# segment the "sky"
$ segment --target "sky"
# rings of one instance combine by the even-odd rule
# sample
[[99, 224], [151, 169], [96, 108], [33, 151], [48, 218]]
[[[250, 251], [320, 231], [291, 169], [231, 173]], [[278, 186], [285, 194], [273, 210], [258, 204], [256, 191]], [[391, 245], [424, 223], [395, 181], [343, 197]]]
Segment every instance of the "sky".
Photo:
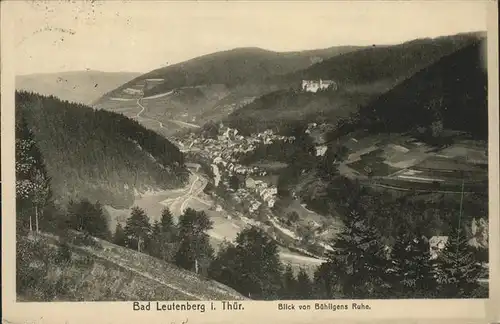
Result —
[[88, 69], [113, 72], [121, 71], [146, 72], [170, 64], [174, 64], [201, 55], [239, 47], [257, 47], [277, 51], [292, 51], [346, 45], [396, 44], [412, 39], [455, 34], [462, 32], [486, 30], [486, 1], [471, 1], [344, 1], [315, 2], [289, 1], [225, 1], [213, 2], [203, 1], [193, 2], [117, 0], [111, 1], [56, 0], [38, 1], [11, 0], [9, 4], [13, 21], [16, 74], [47, 73]]

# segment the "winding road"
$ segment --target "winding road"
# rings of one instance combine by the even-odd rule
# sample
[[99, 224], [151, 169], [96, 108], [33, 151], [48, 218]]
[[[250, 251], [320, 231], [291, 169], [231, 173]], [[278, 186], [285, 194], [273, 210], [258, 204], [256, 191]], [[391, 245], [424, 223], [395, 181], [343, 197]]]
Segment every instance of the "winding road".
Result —
[[191, 199], [197, 200], [207, 205], [211, 205], [209, 203], [199, 198], [198, 196], [205, 188], [207, 184], [207, 180], [200, 176], [195, 173], [195, 178], [191, 184], [189, 188], [185, 194], [179, 197], [171, 199], [168, 199], [162, 202], [162, 204], [168, 207], [172, 213], [174, 215], [178, 216], [182, 215], [187, 207], [187, 205]]

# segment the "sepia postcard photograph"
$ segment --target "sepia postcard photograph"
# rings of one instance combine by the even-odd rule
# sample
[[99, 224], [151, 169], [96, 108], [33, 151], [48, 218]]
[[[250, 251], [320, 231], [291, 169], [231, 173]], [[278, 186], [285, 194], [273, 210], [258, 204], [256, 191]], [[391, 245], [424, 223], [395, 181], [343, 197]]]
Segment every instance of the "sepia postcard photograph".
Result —
[[[252, 322], [279, 314], [275, 322], [333, 321], [338, 316], [367, 317], [383, 310], [431, 318], [468, 313], [475, 319], [494, 319], [498, 263], [498, 197], [498, 73], [497, 4], [493, 1], [254, 1], [61, 1], [12, 0], [1, 3], [2, 25], [2, 252], [3, 292], [12, 307], [4, 323], [62, 323], [154, 321], [160, 323], [217, 322], [215, 315], [222, 312], [226, 322]], [[39, 315], [62, 307], [64, 301], [65, 315]], [[70, 321], [73, 306], [80, 319]]]

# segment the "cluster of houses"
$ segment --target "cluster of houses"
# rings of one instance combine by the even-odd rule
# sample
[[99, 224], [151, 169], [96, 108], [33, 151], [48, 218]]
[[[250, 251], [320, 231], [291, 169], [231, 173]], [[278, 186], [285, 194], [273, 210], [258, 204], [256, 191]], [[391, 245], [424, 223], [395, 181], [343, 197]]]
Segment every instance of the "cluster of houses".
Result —
[[[245, 188], [241, 188], [234, 193], [239, 199], [249, 202], [249, 211], [252, 213], [257, 210], [263, 203], [272, 208], [276, 202], [277, 188], [261, 180], [254, 180], [253, 177], [265, 176], [269, 175], [267, 171], [255, 166], [248, 166], [237, 163], [241, 157], [256, 150], [259, 145], [270, 145], [277, 141], [292, 143], [296, 139], [292, 136], [283, 136], [275, 133], [270, 129], [248, 136], [242, 136], [237, 129], [226, 127], [220, 123], [219, 129], [219, 133], [216, 139], [210, 138], [197, 137], [192, 133], [189, 138], [183, 140], [182, 146], [197, 151], [209, 160], [220, 170], [220, 174], [228, 177], [237, 176], [245, 182]], [[314, 138], [317, 131], [321, 132], [322, 126], [315, 123], [310, 123], [305, 132]], [[316, 146], [316, 156], [323, 156], [327, 150], [327, 146], [320, 140], [315, 140]], [[222, 179], [222, 183], [228, 184], [228, 179]]]
[[180, 147], [201, 152], [215, 164], [219, 164], [233, 172], [240, 174], [252, 174], [257, 172], [256, 168], [247, 167], [237, 164], [239, 158], [256, 150], [258, 146], [262, 144], [269, 145], [277, 141], [293, 142], [294, 138], [275, 134], [271, 130], [267, 130], [261, 133], [254, 134], [246, 137], [238, 134], [238, 130], [221, 125], [217, 139], [196, 137], [193, 133], [186, 139], [179, 143]]
[[277, 188], [273, 186], [269, 186], [266, 182], [258, 180], [253, 181], [251, 178], [247, 178], [246, 184], [248, 185], [249, 181], [252, 182], [252, 186], [238, 189], [235, 194], [238, 201], [244, 201], [249, 213], [252, 214], [256, 212], [261, 206], [265, 205], [270, 208], [274, 207], [277, 197]]
[[220, 170], [220, 174], [228, 178], [222, 179], [222, 183], [227, 185], [229, 177], [236, 176], [244, 183], [244, 188], [237, 189], [235, 193], [237, 199], [244, 201], [248, 204], [248, 209], [250, 213], [255, 212], [264, 204], [272, 208], [276, 202], [277, 188], [262, 180], [254, 180], [253, 177], [268, 176], [268, 171], [255, 166], [247, 166], [238, 163], [239, 159], [246, 154], [256, 150], [259, 145], [269, 145], [277, 141], [293, 142], [294, 138], [275, 134], [270, 130], [255, 134], [246, 137], [238, 134], [238, 130], [221, 125], [219, 129], [219, 134], [216, 139], [195, 137], [193, 135], [182, 143], [181, 146], [197, 149], [197, 151], [204, 155]]
[[259, 195], [262, 200], [267, 203], [268, 207], [272, 208], [276, 201], [277, 189], [278, 188], [272, 185], [268, 185], [268, 183], [261, 180], [255, 180], [249, 176], [245, 182], [245, 187], [250, 190], [254, 191], [255, 193]]

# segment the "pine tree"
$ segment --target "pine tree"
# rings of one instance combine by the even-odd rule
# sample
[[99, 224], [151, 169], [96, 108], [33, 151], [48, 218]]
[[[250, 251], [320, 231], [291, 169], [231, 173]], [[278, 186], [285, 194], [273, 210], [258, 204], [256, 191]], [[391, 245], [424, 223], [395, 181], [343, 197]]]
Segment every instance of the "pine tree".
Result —
[[319, 299], [334, 299], [341, 298], [340, 290], [341, 290], [338, 278], [333, 260], [331, 261], [322, 263], [320, 266], [318, 266], [314, 274], [314, 285], [315, 295], [317, 295]]
[[285, 270], [283, 275], [283, 279], [281, 297], [283, 299], [295, 299], [297, 296], [296, 290], [297, 288], [297, 281], [293, 272], [292, 266], [289, 263], [285, 268]]
[[347, 221], [343, 230], [334, 240], [332, 245], [333, 251], [328, 253], [328, 265], [323, 268], [329, 272], [324, 272], [322, 276], [329, 276], [334, 278], [338, 281], [342, 295], [346, 298], [379, 298], [384, 297], [387, 293], [387, 276], [386, 271], [388, 264], [385, 247], [381, 244], [381, 237], [373, 227], [367, 226], [361, 214], [357, 212], [352, 212], [350, 217]]
[[109, 232], [108, 223], [101, 204], [97, 201], [94, 205], [86, 199], [84, 199], [78, 203], [71, 201], [68, 207], [68, 214], [69, 226], [75, 230], [80, 231], [88, 235], [89, 235], [104, 239], [109, 239], [110, 234]]
[[158, 257], [169, 262], [172, 261], [176, 251], [177, 245], [176, 236], [177, 238], [176, 228], [173, 220], [173, 216], [168, 208], [162, 210], [161, 220], [158, 225], [158, 233], [157, 242], [159, 250], [158, 253]]
[[102, 204], [98, 201], [93, 204], [93, 212], [92, 217], [89, 221], [88, 227], [89, 231], [92, 235], [102, 239], [109, 240], [111, 237], [111, 233], [110, 233], [108, 220], [104, 212]]
[[220, 244], [218, 252], [216, 256], [210, 265], [209, 276], [215, 280], [233, 288], [238, 291], [241, 291], [240, 282], [240, 274], [239, 272], [240, 266], [238, 258], [238, 252], [234, 244], [225, 240]]
[[178, 230], [178, 235], [179, 247], [175, 257], [175, 263], [179, 266], [198, 273], [201, 271], [204, 275], [208, 270], [208, 268], [213, 256], [214, 251], [210, 244], [208, 235], [206, 232], [212, 228], [212, 223], [204, 211], [199, 212], [187, 207], [184, 214], [179, 217]]
[[113, 243], [120, 246], [125, 246], [126, 244], [126, 236], [123, 228], [119, 222], [116, 226], [116, 227], [113, 239]]
[[260, 300], [265, 299], [276, 299], [283, 295], [284, 282], [282, 265], [279, 258], [278, 249], [277, 245], [263, 230], [256, 227], [252, 227], [241, 230], [236, 239], [236, 244], [226, 242], [221, 247], [217, 256], [210, 266], [210, 274], [212, 278], [233, 288], [249, 298]]
[[301, 268], [297, 276], [297, 285], [296, 287], [297, 299], [312, 299], [313, 297], [313, 284], [310, 279], [309, 276], [303, 268]]
[[162, 215], [160, 221], [155, 221], [152, 227], [150, 243], [148, 253], [153, 256], [167, 261], [171, 261], [175, 251], [176, 244], [175, 240], [176, 232], [172, 214], [166, 207], [162, 212]]
[[164, 208], [162, 211], [160, 223], [160, 231], [167, 236], [166, 238], [168, 242], [172, 242], [174, 240], [175, 234], [175, 227], [172, 214], [168, 208]]
[[453, 227], [445, 247], [438, 257], [437, 262], [437, 271], [440, 295], [444, 298], [473, 298], [479, 286], [478, 280], [480, 276], [482, 268], [479, 262], [475, 260], [473, 251], [470, 247], [464, 230], [458, 226]]
[[279, 257], [277, 244], [261, 229], [256, 227], [251, 227], [241, 231], [236, 238], [236, 255], [238, 268], [238, 272], [241, 292], [246, 295], [250, 295], [256, 299], [277, 299], [281, 283], [282, 266]]
[[144, 246], [148, 239], [151, 231], [151, 226], [148, 218], [144, 210], [138, 207], [133, 207], [132, 210], [131, 215], [128, 219], [124, 230], [127, 238], [127, 246], [130, 248], [136, 248], [140, 252], [146, 249]]
[[391, 292], [396, 295], [393, 297], [404, 298], [428, 298], [434, 296], [437, 286], [435, 278], [433, 263], [431, 259], [429, 243], [427, 239], [418, 230], [415, 234], [411, 233], [406, 233], [401, 231], [391, 252], [391, 285], [392, 287]]
[[160, 258], [161, 233], [161, 229], [160, 224], [158, 220], [155, 220], [151, 228], [151, 232], [150, 243], [148, 246], [148, 254], [155, 257]]

